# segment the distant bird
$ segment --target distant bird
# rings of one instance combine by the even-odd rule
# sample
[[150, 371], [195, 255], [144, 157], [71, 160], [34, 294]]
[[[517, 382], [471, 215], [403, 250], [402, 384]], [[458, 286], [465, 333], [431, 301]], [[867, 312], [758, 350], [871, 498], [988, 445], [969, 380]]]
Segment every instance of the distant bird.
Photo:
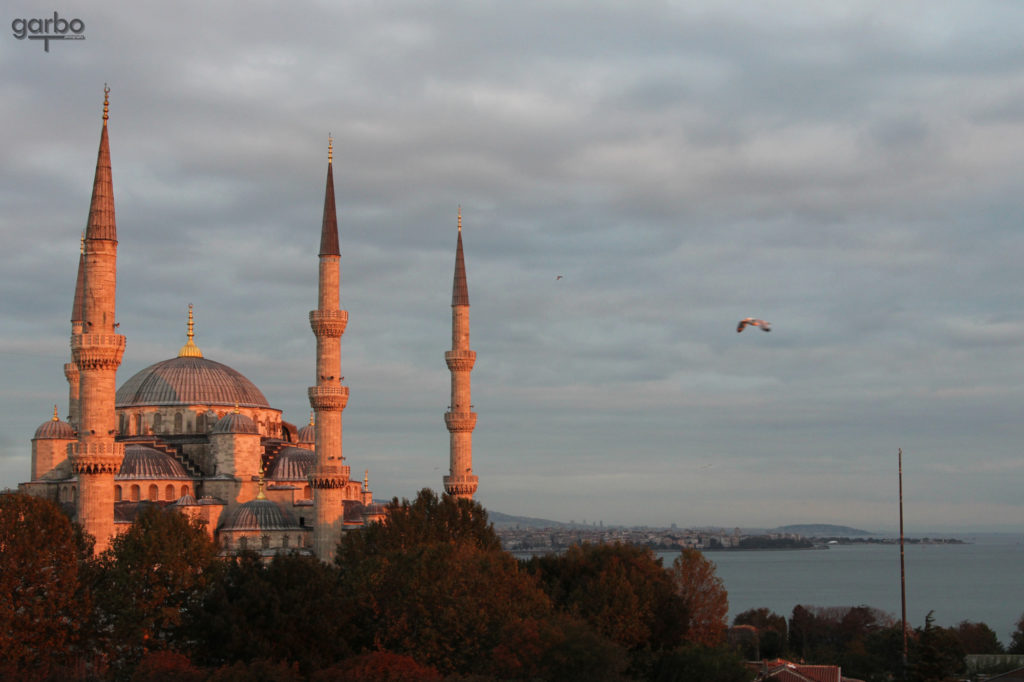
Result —
[[737, 328], [737, 333], [742, 332], [746, 326], [756, 326], [761, 327], [764, 332], [771, 332], [770, 323], [763, 320], [750, 317], [747, 317], [739, 322]]
[[560, 280], [564, 277], [562, 275], [558, 275], [557, 277], [556, 275], [556, 281], [559, 280]]

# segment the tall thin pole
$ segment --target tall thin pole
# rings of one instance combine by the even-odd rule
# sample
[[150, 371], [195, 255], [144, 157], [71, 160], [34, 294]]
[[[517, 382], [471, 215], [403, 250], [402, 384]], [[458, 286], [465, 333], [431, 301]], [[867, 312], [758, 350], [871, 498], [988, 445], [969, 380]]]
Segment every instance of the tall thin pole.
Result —
[[901, 613], [902, 635], [902, 658], [903, 674], [905, 679], [908, 660], [908, 644], [906, 610], [905, 573], [904, 534], [903, 509], [902, 474], [902, 451], [901, 447], [898, 451], [899, 493], [899, 520], [900, 542], [900, 566], [901, 588]]

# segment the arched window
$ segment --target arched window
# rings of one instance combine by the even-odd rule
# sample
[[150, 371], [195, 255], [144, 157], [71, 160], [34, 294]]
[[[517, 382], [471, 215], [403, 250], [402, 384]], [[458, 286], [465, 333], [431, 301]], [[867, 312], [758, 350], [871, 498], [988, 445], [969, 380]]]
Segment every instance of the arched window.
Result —
[[76, 495], [77, 491], [75, 486], [72, 486], [70, 490], [70, 501], [74, 502], [76, 499]]
[[199, 413], [196, 417], [196, 433], [204, 433], [206, 430], [206, 417], [204, 413]]
[[290, 543], [290, 539], [288, 535], [284, 535], [282, 539], [282, 543], [281, 547], [286, 549], [288, 548]]
[[181, 412], [176, 412], [174, 416], [174, 433], [179, 434], [183, 433], [183, 416]]
[[135, 426], [132, 435], [141, 435], [143, 431], [143, 417], [141, 413], [136, 413], [135, 418]]
[[149, 487], [149, 501], [157, 501], [159, 498], [159, 490], [157, 484], [151, 484]]
[[152, 427], [154, 432], [159, 432], [162, 422], [162, 415], [158, 412], [153, 414]]
[[308, 484], [304, 488], [303, 492], [304, 496], [304, 499], [312, 499], [312, 495], [311, 488]]
[[122, 489], [120, 485], [116, 485], [114, 491], [114, 497], [116, 503], [122, 501]]
[[239, 539], [239, 549], [243, 551], [248, 548], [248, 538], [244, 536]]
[[175, 500], [175, 489], [173, 485], [169, 484], [165, 488], [166, 500]]
[[190, 494], [190, 490], [188, 485], [183, 485], [181, 488], [181, 496], [185, 496]]
[[140, 488], [137, 484], [133, 484], [130, 489], [130, 500], [137, 503], [140, 499]]
[[269, 535], [263, 535], [261, 538], [262, 548], [267, 550], [270, 546], [270, 539]]
[[231, 546], [231, 540], [230, 536], [225, 534], [222, 539], [223, 541], [223, 545], [224, 549], [229, 550], [230, 550]]

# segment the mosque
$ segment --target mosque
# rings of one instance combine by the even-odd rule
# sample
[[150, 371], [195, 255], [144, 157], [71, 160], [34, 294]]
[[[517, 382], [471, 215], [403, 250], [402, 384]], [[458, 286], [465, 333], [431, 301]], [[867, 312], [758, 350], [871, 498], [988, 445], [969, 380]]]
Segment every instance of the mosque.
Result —
[[[19, 485], [20, 490], [57, 501], [95, 538], [97, 554], [110, 546], [111, 539], [128, 528], [143, 505], [162, 505], [202, 521], [224, 556], [250, 549], [268, 557], [280, 551], [296, 551], [330, 561], [342, 534], [374, 522], [386, 522], [384, 506], [374, 503], [367, 476], [352, 478], [342, 451], [342, 416], [350, 390], [341, 383], [340, 345], [349, 314], [340, 308], [340, 256], [330, 143], [319, 256], [317, 308], [308, 315], [316, 340], [315, 385], [307, 389], [313, 416], [301, 429], [284, 420], [256, 386], [237, 370], [205, 357], [194, 341], [193, 312], [189, 305], [186, 342], [175, 357], [151, 364], [116, 388], [116, 373], [127, 344], [115, 321], [117, 237], [108, 135], [109, 89], [105, 89], [103, 121], [88, 221], [82, 242], [71, 317], [71, 361], [63, 366], [69, 386], [68, 419], [61, 420], [55, 405], [52, 417], [36, 429], [31, 446], [31, 481]], [[452, 299], [452, 348], [444, 354], [451, 374], [451, 401], [444, 419], [450, 435], [449, 474], [442, 479], [446, 494], [472, 499], [479, 480], [472, 472], [472, 437], [477, 415], [472, 410], [470, 377], [476, 354], [469, 347], [469, 302], [459, 213]]]

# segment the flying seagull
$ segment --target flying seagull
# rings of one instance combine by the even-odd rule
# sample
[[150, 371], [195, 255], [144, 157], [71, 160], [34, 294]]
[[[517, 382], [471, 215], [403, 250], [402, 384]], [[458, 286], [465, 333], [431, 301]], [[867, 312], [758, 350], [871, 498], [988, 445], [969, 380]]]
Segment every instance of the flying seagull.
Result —
[[764, 332], [770, 332], [770, 323], [764, 320], [748, 317], [739, 322], [737, 328], [737, 333], [742, 332], [746, 326], [756, 326], [761, 327]]

